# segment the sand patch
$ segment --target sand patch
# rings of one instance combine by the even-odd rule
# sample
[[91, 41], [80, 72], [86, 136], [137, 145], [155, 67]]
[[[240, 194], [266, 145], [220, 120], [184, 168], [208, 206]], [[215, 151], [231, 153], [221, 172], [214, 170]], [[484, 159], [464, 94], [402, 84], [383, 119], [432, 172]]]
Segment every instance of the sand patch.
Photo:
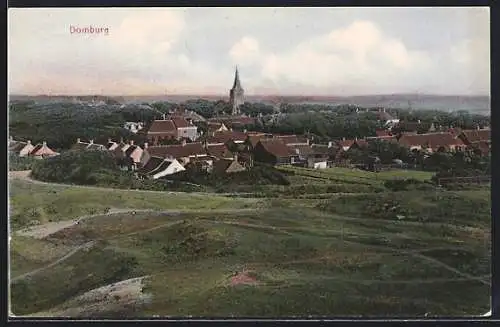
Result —
[[256, 278], [249, 275], [250, 271], [244, 271], [237, 274], [231, 278], [230, 284], [231, 286], [242, 285], [255, 285], [259, 284]]
[[[66, 302], [55, 310], [51, 310], [50, 315], [53, 316], [71, 317], [84, 316], [98, 316], [102, 313], [121, 310], [126, 307], [149, 303], [151, 299], [151, 294], [143, 293], [144, 280], [147, 276], [134, 278], [107, 285], [87, 292]], [[47, 316], [47, 311], [39, 315], [42, 316]], [[31, 316], [38, 316], [36, 314]]]
[[42, 239], [61, 230], [71, 227], [77, 224], [78, 220], [70, 220], [66, 221], [50, 222], [45, 224], [33, 226], [16, 232], [17, 235], [22, 236], [32, 237], [38, 239]]

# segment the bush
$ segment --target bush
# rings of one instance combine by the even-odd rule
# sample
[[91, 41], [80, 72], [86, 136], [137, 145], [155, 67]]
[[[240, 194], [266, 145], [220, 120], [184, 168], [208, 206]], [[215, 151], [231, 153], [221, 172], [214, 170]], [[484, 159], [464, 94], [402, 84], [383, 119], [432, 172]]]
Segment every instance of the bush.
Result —
[[396, 179], [388, 180], [384, 182], [384, 186], [392, 192], [405, 191], [411, 188], [412, 189], [419, 189], [421, 188], [423, 190], [430, 189], [428, 183], [417, 180], [413, 178], [408, 178], [410, 179]]

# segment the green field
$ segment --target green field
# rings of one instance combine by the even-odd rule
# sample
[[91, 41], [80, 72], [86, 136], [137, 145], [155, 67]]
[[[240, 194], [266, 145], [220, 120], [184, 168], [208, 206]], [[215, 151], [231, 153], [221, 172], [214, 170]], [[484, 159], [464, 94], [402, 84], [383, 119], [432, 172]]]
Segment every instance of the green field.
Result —
[[[13, 234], [10, 249], [11, 279], [11, 311], [17, 315], [64, 315], [70, 310], [80, 310], [77, 315], [106, 317], [177, 316], [244, 316], [249, 317], [304, 316], [457, 316], [482, 314], [490, 309], [490, 218], [489, 207], [489, 189], [433, 193], [414, 191], [405, 192], [331, 196], [324, 199], [274, 199], [232, 198], [208, 195], [115, 191], [35, 184], [17, 180], [10, 183], [11, 229], [17, 230], [34, 223], [56, 222], [91, 214], [96, 216], [40, 239]], [[98, 287], [140, 276], [147, 276], [142, 291], [151, 300], [119, 306], [111, 305], [122, 296], [117, 294], [104, 302], [83, 302], [78, 296]], [[374, 184], [395, 177], [409, 177], [404, 172], [370, 173], [336, 169], [321, 170], [322, 175], [349, 183], [353, 180], [366, 180]], [[244, 271], [256, 282], [248, 285], [231, 285], [231, 278]], [[111, 208], [150, 209], [155, 211], [103, 215]], [[410, 171], [411, 178], [428, 179], [428, 175]], [[22, 274], [45, 267], [24, 279]], [[51, 264], [70, 252], [74, 253], [55, 264]], [[322, 182], [328, 186], [339, 181]], [[90, 304], [92, 309], [80, 309]]]

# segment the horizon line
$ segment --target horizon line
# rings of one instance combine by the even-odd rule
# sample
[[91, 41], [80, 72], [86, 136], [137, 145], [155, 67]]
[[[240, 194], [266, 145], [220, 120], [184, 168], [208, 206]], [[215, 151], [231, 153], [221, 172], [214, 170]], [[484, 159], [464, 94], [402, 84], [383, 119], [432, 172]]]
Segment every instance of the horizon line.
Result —
[[[310, 94], [274, 94], [270, 93], [266, 94], [246, 94], [245, 97], [307, 97], [330, 98], [366, 97], [387, 96], [401, 96], [405, 95], [418, 96], [454, 97], [491, 97], [491, 94], [446, 94], [401, 92], [401, 93], [360, 94], [354, 95], [332, 95]], [[37, 97], [43, 96], [52, 97], [74, 97], [91, 96], [114, 97], [160, 97], [179, 96], [202, 97], [229, 97], [229, 95], [223, 94], [214, 94], [216, 93], [208, 94], [183, 93], [161, 94], [99, 94], [95, 93], [79, 94], [31, 94], [14, 93], [7, 95], [10, 97], [14, 96]]]

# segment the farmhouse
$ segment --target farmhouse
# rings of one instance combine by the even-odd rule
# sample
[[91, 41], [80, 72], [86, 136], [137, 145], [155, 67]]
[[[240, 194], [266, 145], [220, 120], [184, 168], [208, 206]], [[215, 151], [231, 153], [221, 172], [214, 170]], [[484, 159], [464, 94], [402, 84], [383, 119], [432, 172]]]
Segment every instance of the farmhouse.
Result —
[[143, 176], [146, 176], [153, 179], [156, 179], [182, 171], [186, 169], [175, 159], [166, 159], [160, 157], [152, 156], [148, 161], [145, 166], [139, 169], [138, 173]]
[[80, 138], [77, 138], [77, 139], [76, 143], [72, 146], [71, 150], [79, 151], [84, 150], [92, 150], [103, 151], [107, 150], [107, 146], [95, 143], [94, 144], [94, 140], [90, 139], [88, 143], [86, 142], [82, 142]]
[[20, 157], [28, 156], [35, 147], [32, 144], [30, 140], [29, 140], [25, 142], [19, 141], [15, 141], [11, 138], [9, 141], [9, 151], [16, 154]]
[[226, 144], [231, 141], [235, 143], [235, 144], [239, 144], [244, 143], [247, 137], [246, 133], [242, 132], [234, 131], [228, 131], [224, 132], [217, 132], [212, 135], [213, 136], [208, 136], [205, 141], [207, 145], [219, 145]]
[[223, 159], [215, 162], [213, 166], [213, 172], [220, 174], [227, 174], [244, 171], [246, 170], [244, 166], [241, 165], [238, 161], [239, 160], [229, 160]]
[[429, 152], [444, 151], [456, 151], [463, 150], [465, 147], [464, 143], [458, 138], [455, 138], [452, 134], [444, 132], [438, 133], [433, 133], [410, 135], [403, 135], [398, 139], [399, 144], [405, 146], [411, 150], [422, 150], [424, 149]]
[[206, 148], [208, 155], [215, 157], [219, 159], [225, 159], [234, 160], [234, 154], [228, 149], [227, 145], [223, 144], [211, 144], [213, 145], [207, 144]]
[[491, 139], [491, 130], [489, 129], [479, 129], [475, 130], [466, 130], [460, 131], [462, 132], [458, 134], [458, 138], [460, 138], [464, 144], [469, 145], [471, 145], [477, 142], [483, 142], [490, 141]]
[[149, 128], [146, 135], [148, 142], [156, 145], [160, 143], [160, 141], [165, 140], [177, 139], [178, 134], [177, 129], [173, 121], [164, 119], [166, 120], [154, 120]]
[[203, 157], [207, 155], [207, 152], [203, 145], [199, 142], [189, 143], [184, 142], [180, 145], [154, 146], [149, 146], [145, 148], [143, 157], [141, 161], [146, 164], [150, 157], [155, 156], [163, 158], [173, 158], [177, 160], [184, 166], [192, 160], [198, 157]]
[[276, 139], [271, 139], [267, 140], [260, 140], [256, 145], [254, 149], [254, 159], [259, 162], [266, 163], [274, 165], [284, 165], [293, 164], [299, 161], [299, 156], [294, 149], [287, 146], [283, 141]]
[[34, 147], [34, 149], [30, 152], [29, 156], [31, 156], [37, 159], [41, 159], [55, 156], [59, 155], [59, 154], [48, 147], [46, 142], [44, 141], [43, 140], [42, 144], [38, 144], [38, 145]]

